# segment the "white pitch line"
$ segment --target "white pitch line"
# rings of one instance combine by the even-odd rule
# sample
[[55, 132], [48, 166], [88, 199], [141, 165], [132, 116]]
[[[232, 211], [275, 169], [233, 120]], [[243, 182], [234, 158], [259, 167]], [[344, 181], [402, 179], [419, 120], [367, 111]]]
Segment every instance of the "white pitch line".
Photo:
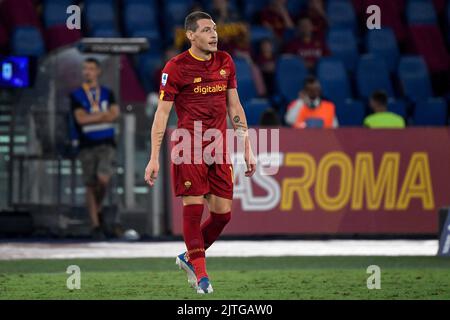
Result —
[[[231, 257], [280, 256], [413, 256], [431, 256], [436, 255], [438, 248], [438, 240], [329, 240], [325, 241], [315, 240], [271, 240], [267, 241], [217, 241], [207, 252], [207, 257]], [[51, 243], [47, 242], [36, 242], [32, 243], [10, 242], [0, 243], [0, 260], [35, 259], [63, 259], [86, 258], [129, 258], [174, 257], [185, 250], [184, 242], [138, 242], [134, 243], [122, 242]]]

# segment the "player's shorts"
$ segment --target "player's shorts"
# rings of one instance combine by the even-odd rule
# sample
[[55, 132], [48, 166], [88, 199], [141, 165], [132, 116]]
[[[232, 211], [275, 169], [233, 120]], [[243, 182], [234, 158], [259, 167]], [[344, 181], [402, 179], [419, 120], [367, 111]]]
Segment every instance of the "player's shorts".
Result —
[[114, 147], [110, 145], [103, 144], [97, 146], [86, 148], [81, 149], [78, 157], [81, 163], [83, 174], [83, 181], [85, 185], [92, 185], [96, 184], [98, 175], [110, 176], [114, 173], [115, 163], [115, 158], [116, 152]]
[[212, 194], [224, 198], [232, 200], [233, 196], [233, 182], [234, 178], [233, 173], [233, 165], [224, 163], [220, 164], [214, 163], [210, 165], [204, 163], [200, 164], [172, 164], [172, 173], [174, 189], [176, 196], [198, 196]]

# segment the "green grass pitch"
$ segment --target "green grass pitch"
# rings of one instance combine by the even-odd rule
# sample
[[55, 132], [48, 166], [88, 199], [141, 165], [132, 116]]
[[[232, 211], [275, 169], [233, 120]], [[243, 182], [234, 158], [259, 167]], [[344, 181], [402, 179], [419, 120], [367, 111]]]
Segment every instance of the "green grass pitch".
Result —
[[[161, 258], [131, 259], [89, 259], [0, 261], [0, 299], [398, 299], [450, 299], [450, 259], [437, 257], [274, 257], [266, 258], [208, 258], [207, 267], [215, 291], [212, 295], [202, 296], [198, 295], [188, 285], [184, 272], [177, 269], [173, 259]], [[68, 275], [65, 271], [69, 265], [78, 265], [81, 270], [81, 290], [70, 290], [65, 286]], [[381, 289], [367, 290], [366, 281], [370, 275], [365, 272], [369, 265], [378, 265], [381, 269]]]

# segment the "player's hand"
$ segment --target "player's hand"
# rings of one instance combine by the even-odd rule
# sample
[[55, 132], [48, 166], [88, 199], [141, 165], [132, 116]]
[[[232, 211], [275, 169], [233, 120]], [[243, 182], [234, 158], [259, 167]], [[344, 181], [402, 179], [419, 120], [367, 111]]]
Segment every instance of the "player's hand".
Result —
[[256, 170], [256, 161], [252, 151], [250, 147], [248, 147], [245, 153], [245, 155], [244, 159], [247, 167], [247, 171], [245, 172], [245, 176], [248, 177], [252, 177]]
[[159, 161], [155, 160], [150, 160], [146, 168], [144, 178], [146, 182], [149, 186], [153, 186], [158, 175], [159, 171]]

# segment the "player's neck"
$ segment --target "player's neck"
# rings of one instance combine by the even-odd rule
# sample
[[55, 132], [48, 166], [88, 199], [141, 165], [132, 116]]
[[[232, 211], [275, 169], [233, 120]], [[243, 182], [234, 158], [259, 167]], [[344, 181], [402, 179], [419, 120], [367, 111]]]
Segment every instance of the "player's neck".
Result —
[[94, 81], [86, 81], [85, 80], [84, 85], [90, 89], [95, 88], [99, 87], [98, 86], [98, 82], [95, 80], [96, 81], [92, 80]]
[[188, 51], [193, 58], [200, 61], [205, 61], [210, 60], [212, 56], [211, 52], [205, 52], [193, 46], [188, 50]]

